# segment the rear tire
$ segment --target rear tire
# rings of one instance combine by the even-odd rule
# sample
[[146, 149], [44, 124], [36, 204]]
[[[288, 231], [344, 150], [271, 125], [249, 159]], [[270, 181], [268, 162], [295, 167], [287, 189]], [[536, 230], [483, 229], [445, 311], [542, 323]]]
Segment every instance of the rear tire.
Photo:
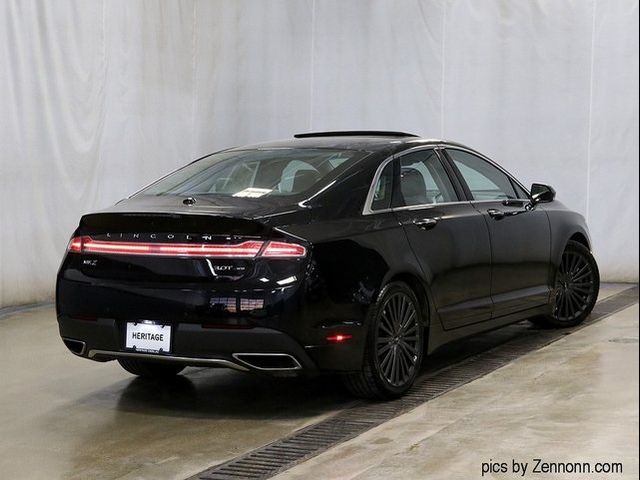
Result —
[[598, 266], [590, 250], [579, 242], [569, 241], [562, 256], [560, 264], [556, 273], [553, 310], [550, 315], [537, 317], [531, 321], [540, 326], [559, 328], [575, 326], [583, 322], [592, 311], [597, 299], [600, 283]]
[[144, 361], [130, 358], [123, 358], [116, 361], [128, 372], [135, 375], [146, 378], [163, 379], [172, 377], [180, 373], [185, 367], [181, 365], [148, 361]]
[[403, 282], [392, 282], [383, 288], [376, 302], [371, 308], [368, 315], [368, 330], [362, 371], [343, 375], [343, 382], [350, 393], [358, 397], [373, 399], [388, 399], [401, 396], [412, 386], [419, 372], [423, 357], [424, 343], [424, 325], [419, 301], [411, 288]]

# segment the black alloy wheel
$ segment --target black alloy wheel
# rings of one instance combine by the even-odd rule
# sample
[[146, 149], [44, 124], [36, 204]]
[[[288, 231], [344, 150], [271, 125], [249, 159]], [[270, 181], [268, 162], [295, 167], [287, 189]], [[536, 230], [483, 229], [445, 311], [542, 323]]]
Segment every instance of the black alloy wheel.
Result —
[[403, 282], [393, 282], [386, 286], [382, 291], [377, 302], [373, 307], [369, 319], [369, 330], [362, 371], [345, 376], [345, 383], [348, 389], [357, 396], [384, 399], [400, 396], [410, 388], [419, 372], [422, 361], [424, 345], [424, 331], [420, 304], [413, 290]]
[[591, 312], [596, 302], [599, 290], [599, 273], [597, 265], [589, 249], [577, 242], [570, 241], [563, 253], [556, 275], [553, 310], [552, 314], [543, 318], [544, 323], [554, 327], [574, 326], [580, 324]]
[[416, 307], [409, 296], [403, 292], [395, 292], [388, 297], [383, 307], [376, 334], [376, 360], [377, 366], [386, 381], [394, 387], [399, 387], [407, 383], [413, 375], [418, 358], [418, 343], [420, 339], [418, 332], [420, 327]]

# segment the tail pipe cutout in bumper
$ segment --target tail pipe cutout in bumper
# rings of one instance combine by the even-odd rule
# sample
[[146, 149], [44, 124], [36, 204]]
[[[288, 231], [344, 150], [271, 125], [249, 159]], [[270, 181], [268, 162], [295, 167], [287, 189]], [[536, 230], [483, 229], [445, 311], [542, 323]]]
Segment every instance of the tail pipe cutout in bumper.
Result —
[[280, 353], [235, 353], [231, 355], [236, 360], [257, 370], [268, 371], [278, 371], [301, 370], [302, 366], [296, 358], [290, 354]]

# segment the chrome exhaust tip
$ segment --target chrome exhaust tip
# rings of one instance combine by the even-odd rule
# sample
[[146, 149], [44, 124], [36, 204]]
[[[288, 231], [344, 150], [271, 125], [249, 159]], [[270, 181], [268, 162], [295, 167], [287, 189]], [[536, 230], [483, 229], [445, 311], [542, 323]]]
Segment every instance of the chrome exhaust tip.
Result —
[[68, 338], [63, 338], [63, 342], [70, 351], [76, 355], [81, 356], [84, 354], [86, 347], [86, 343], [82, 341]]
[[302, 366], [298, 360], [290, 354], [282, 353], [234, 353], [232, 355], [234, 359], [256, 370], [269, 371], [284, 371], [301, 370]]

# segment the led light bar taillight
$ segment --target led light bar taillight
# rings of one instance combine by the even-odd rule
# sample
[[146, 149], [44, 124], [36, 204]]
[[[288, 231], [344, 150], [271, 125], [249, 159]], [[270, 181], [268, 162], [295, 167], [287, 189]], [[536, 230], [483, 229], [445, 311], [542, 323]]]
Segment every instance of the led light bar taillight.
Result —
[[[95, 240], [89, 236], [73, 237], [68, 246], [68, 251], [74, 253], [91, 253], [121, 255], [160, 256], [179, 257], [212, 257], [235, 258], [256, 258], [263, 248], [265, 242], [259, 241], [246, 241], [239, 244], [205, 244], [163, 243], [110, 241]], [[260, 256], [275, 258], [305, 257], [306, 249], [301, 245], [283, 242], [268, 242]]]
[[82, 251], [82, 237], [74, 237], [69, 242], [67, 250], [70, 252], [77, 253], [81, 253]]
[[270, 241], [260, 256], [267, 257], [304, 257], [306, 254], [306, 248], [303, 246], [298, 244], [282, 242]]

